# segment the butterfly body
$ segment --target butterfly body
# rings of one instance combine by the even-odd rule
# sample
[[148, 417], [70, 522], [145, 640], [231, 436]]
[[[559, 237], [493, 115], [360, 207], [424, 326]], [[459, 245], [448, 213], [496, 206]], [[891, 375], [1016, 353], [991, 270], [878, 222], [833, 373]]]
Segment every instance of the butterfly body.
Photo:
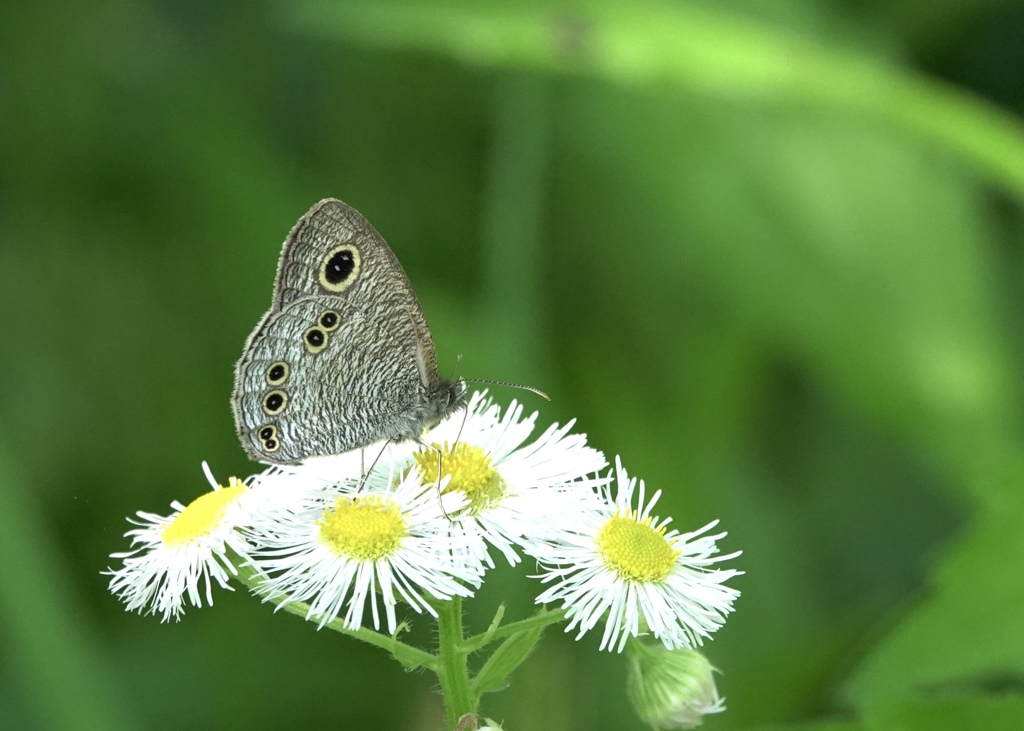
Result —
[[285, 242], [278, 268], [272, 305], [248, 339], [236, 369], [232, 403], [239, 440], [251, 457], [261, 462], [288, 463], [315, 456], [340, 453], [385, 440], [402, 441], [414, 439], [466, 404], [465, 382], [442, 378], [438, 373], [434, 345], [424, 317], [406, 274], [385, 241], [359, 213], [339, 200], [327, 199], [317, 204], [295, 225]]

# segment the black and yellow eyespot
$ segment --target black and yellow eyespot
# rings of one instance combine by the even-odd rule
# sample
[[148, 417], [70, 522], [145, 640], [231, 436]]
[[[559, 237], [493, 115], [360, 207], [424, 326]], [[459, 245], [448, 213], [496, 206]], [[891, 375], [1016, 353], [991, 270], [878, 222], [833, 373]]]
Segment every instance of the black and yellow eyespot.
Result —
[[326, 310], [319, 317], [318, 322], [321, 328], [328, 332], [330, 332], [338, 328], [341, 322], [340, 314], [332, 310]]
[[343, 291], [350, 286], [357, 280], [361, 264], [361, 258], [358, 248], [351, 244], [345, 244], [332, 248], [324, 257], [318, 270], [318, 279], [321, 286], [328, 291], [336, 293]]
[[266, 382], [270, 385], [275, 386], [280, 385], [286, 382], [290, 374], [290, 368], [288, 363], [284, 361], [277, 361], [270, 365], [266, 373]]
[[276, 451], [280, 448], [280, 443], [277, 437], [277, 430], [274, 425], [269, 424], [262, 427], [258, 430], [257, 435], [264, 452], [271, 453]]
[[269, 392], [263, 397], [262, 404], [263, 411], [267, 414], [272, 416], [281, 413], [287, 405], [288, 399], [288, 394], [283, 390], [277, 389]]
[[323, 350], [326, 346], [329, 340], [329, 336], [322, 328], [314, 326], [306, 330], [303, 336], [303, 342], [307, 350], [311, 353], [316, 354]]

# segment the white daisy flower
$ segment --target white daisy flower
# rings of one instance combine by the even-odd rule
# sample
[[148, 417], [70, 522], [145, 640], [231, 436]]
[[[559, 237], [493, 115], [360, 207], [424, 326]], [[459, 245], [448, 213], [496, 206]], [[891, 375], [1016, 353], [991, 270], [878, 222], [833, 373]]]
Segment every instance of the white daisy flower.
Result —
[[[336, 455], [309, 457], [298, 464], [273, 465], [252, 479], [254, 484], [269, 493], [281, 496], [280, 507], [287, 508], [294, 505], [294, 498], [300, 493], [319, 493], [326, 487], [344, 485], [357, 488], [370, 465], [367, 461], [368, 455], [376, 454], [371, 447], [363, 450], [354, 450]], [[386, 480], [375, 480], [374, 484], [384, 484]]]
[[[455, 596], [471, 596], [482, 574], [482, 567], [469, 558], [479, 550], [468, 546], [467, 536], [448, 536], [449, 520], [446, 516], [464, 507], [464, 498], [444, 495], [444, 506], [435, 491], [423, 485], [414, 472], [392, 487], [374, 487], [369, 481], [359, 489], [359, 479], [346, 476], [341, 484], [324, 483], [333, 458], [323, 458], [308, 470], [304, 464], [268, 475], [290, 499], [257, 516], [247, 534], [255, 547], [250, 560], [265, 576], [257, 591], [280, 606], [293, 602], [308, 603], [307, 619], [317, 619], [320, 627], [344, 614], [344, 625], [351, 630], [362, 626], [364, 611], [369, 599], [374, 629], [380, 630], [380, 606], [382, 602], [389, 633], [397, 631], [396, 604], [401, 599], [416, 611], [437, 615], [427, 599], [448, 600]], [[301, 489], [287, 490], [288, 479]]]
[[136, 518], [128, 520], [139, 527], [128, 531], [125, 535], [132, 538], [132, 550], [112, 554], [112, 558], [125, 560], [122, 568], [103, 572], [111, 576], [108, 589], [126, 603], [126, 610], [149, 614], [161, 613], [163, 621], [180, 618], [186, 601], [197, 607], [213, 604], [212, 587], [214, 583], [229, 590], [229, 575], [236, 575], [235, 562], [248, 556], [249, 546], [237, 529], [249, 520], [255, 503], [247, 485], [232, 477], [227, 487], [218, 486], [205, 462], [203, 469], [213, 489], [185, 506], [176, 501], [172, 503], [173, 514], [165, 516], [139, 511]]
[[541, 581], [556, 583], [537, 597], [536, 603], [561, 602], [570, 622], [566, 631], [579, 627], [579, 638], [605, 617], [605, 628], [600, 647], [621, 652], [628, 638], [649, 631], [670, 649], [696, 646], [723, 624], [740, 592], [724, 585], [724, 581], [743, 572], [732, 570], [713, 570], [710, 565], [739, 556], [739, 552], [719, 557], [716, 542], [726, 534], [706, 535], [718, 521], [689, 534], [666, 530], [670, 519], [662, 521], [650, 514], [661, 494], [659, 490], [645, 502], [645, 484], [640, 480], [637, 509], [632, 508], [637, 479], [629, 479], [617, 457], [616, 468], [617, 496], [613, 499], [608, 488], [603, 489], [606, 499], [602, 507], [572, 516], [576, 526], [562, 531], [554, 539], [535, 543], [528, 550], [544, 568]]
[[[562, 517], [577, 510], [575, 503], [595, 500], [594, 487], [605, 483], [606, 479], [589, 477], [608, 464], [601, 452], [586, 445], [586, 435], [570, 433], [574, 422], [561, 426], [554, 424], [533, 442], [525, 444], [535, 427], [537, 412], [523, 419], [523, 407], [514, 400], [505, 413], [483, 393], [473, 392], [466, 410], [453, 415], [424, 435], [423, 442], [432, 445], [433, 449], [412, 446], [391, 459], [403, 470], [414, 464], [423, 484], [438, 484], [440, 451], [440, 475], [451, 478], [444, 491], [464, 495], [469, 505], [452, 524], [452, 531], [478, 536], [501, 552], [513, 566], [520, 560], [514, 547], [557, 529]], [[482, 540], [480, 561], [491, 568], [493, 564]]]

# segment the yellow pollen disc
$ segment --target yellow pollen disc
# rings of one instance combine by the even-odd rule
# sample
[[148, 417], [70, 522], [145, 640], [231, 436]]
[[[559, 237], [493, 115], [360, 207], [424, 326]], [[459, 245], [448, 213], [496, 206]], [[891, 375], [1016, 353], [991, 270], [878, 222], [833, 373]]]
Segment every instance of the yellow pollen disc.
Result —
[[398, 505], [391, 500], [377, 495], [363, 497], [339, 498], [333, 507], [325, 510], [319, 522], [321, 542], [338, 555], [365, 561], [372, 561], [387, 557], [396, 551], [407, 531], [406, 522]]
[[229, 481], [229, 486], [203, 494], [191, 503], [169, 524], [163, 530], [163, 542], [167, 545], [178, 545], [190, 542], [212, 532], [221, 521], [228, 506], [239, 498], [247, 488], [239, 479], [232, 477]]
[[623, 515], [617, 510], [600, 531], [597, 541], [599, 550], [605, 564], [625, 580], [646, 583], [660, 582], [669, 576], [681, 551], [674, 550], [664, 536], [666, 527], [652, 528], [652, 517], [638, 522], [636, 512], [630, 511]]
[[[443, 446], [434, 444], [441, 452], [441, 478], [451, 474], [451, 478], [444, 492], [462, 491], [470, 501], [470, 511], [476, 513], [499, 502], [506, 492], [506, 483], [491, 463], [491, 457], [484, 453], [480, 448], [459, 442], [453, 449], [446, 442]], [[427, 484], [436, 484], [439, 478], [437, 452], [430, 450], [420, 450], [414, 456], [422, 481]]]

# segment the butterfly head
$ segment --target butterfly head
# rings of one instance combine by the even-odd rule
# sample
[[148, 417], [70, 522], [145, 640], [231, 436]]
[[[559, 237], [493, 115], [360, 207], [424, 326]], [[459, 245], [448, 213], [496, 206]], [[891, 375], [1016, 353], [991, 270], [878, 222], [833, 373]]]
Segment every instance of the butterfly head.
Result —
[[440, 379], [432, 402], [436, 404], [439, 410], [437, 416], [438, 423], [452, 414], [466, 407], [468, 402], [468, 389], [465, 381], [461, 378], [453, 380]]

